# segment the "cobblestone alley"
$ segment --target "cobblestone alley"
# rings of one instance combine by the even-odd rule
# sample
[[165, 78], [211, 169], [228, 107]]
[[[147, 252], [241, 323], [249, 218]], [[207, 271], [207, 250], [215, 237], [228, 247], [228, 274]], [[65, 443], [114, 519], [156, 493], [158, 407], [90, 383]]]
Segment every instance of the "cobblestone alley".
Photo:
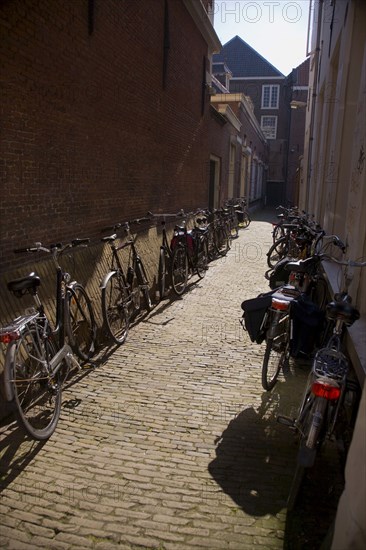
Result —
[[[255, 548], [316, 548], [301, 540], [298, 546], [291, 539], [291, 527], [286, 512], [286, 500], [294, 468], [296, 449], [290, 431], [275, 422], [278, 413], [291, 415], [296, 409], [306, 373], [305, 366], [281, 378], [271, 394], [264, 393], [260, 382], [263, 347], [252, 344], [239, 323], [242, 301], [269, 289], [264, 274], [266, 267], [266, 252], [271, 240], [270, 218], [260, 213], [247, 230], [242, 230], [227, 257], [211, 263], [203, 281], [193, 277], [189, 289], [181, 299], [163, 302], [131, 328], [127, 341], [121, 348], [104, 349], [97, 367], [75, 377], [64, 391], [61, 417], [57, 428], [50, 440], [43, 444], [29, 440], [14, 422], [1, 428], [2, 462], [0, 547], [18, 550], [40, 548], [67, 550], [73, 548], [184, 550], [199, 548], [241, 550]], [[313, 518], [312, 528], [319, 529], [319, 523]], [[304, 535], [298, 522], [299, 538]]]

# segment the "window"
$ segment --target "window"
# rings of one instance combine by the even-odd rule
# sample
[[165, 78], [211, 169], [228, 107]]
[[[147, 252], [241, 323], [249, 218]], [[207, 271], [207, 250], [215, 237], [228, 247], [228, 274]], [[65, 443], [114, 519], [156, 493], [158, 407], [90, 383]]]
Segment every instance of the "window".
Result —
[[261, 127], [266, 139], [276, 139], [277, 131], [277, 116], [262, 116], [261, 119]]
[[279, 85], [262, 85], [262, 109], [278, 109], [279, 101]]

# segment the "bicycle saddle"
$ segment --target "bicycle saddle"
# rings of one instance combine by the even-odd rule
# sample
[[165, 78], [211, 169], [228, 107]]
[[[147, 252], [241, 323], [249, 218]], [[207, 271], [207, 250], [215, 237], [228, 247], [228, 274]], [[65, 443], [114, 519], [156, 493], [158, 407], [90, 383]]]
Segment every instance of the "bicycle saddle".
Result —
[[297, 229], [300, 227], [297, 224], [285, 223], [281, 225], [283, 226], [282, 227], [286, 229]]
[[101, 241], [104, 242], [112, 242], [117, 239], [117, 234], [112, 234], [114, 235], [107, 236], [102, 238]]
[[359, 311], [351, 304], [345, 301], [333, 301], [326, 305], [326, 312], [327, 318], [333, 320], [342, 319], [345, 323], [348, 326], [352, 325], [355, 321], [359, 319], [360, 315]]
[[301, 260], [295, 261], [291, 261], [286, 264], [285, 264], [284, 268], [286, 271], [290, 271], [298, 273], [309, 273], [315, 264], [318, 263], [318, 257], [312, 256], [311, 257]]
[[7, 286], [9, 291], [13, 292], [18, 297], [23, 295], [26, 291], [30, 291], [34, 294], [36, 293], [36, 289], [41, 283], [41, 278], [33, 272], [28, 275], [28, 276], [14, 280], [8, 282]]

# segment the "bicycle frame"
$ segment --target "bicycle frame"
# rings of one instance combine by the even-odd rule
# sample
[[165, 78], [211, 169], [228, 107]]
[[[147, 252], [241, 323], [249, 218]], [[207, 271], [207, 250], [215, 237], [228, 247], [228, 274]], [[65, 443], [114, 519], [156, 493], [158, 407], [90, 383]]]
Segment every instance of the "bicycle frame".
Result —
[[[132, 304], [134, 310], [139, 310], [139, 306], [140, 290], [144, 295], [147, 309], [150, 310], [152, 306], [149, 296], [149, 287], [146, 272], [135, 245], [135, 238], [130, 234], [129, 221], [123, 225], [128, 239], [123, 243], [117, 246], [114, 241], [118, 238], [116, 234], [102, 239], [104, 241], [109, 243], [112, 251], [112, 258], [110, 272], [104, 278], [100, 285], [103, 294], [110, 279], [117, 273], [122, 279], [125, 296], [123, 302], [127, 298], [125, 305], [128, 308]], [[123, 267], [119, 252], [128, 248], [130, 250], [127, 270], [125, 271]], [[138, 286], [138, 302], [133, 286], [133, 282], [136, 278]], [[117, 224], [114, 229], [120, 228], [122, 224]], [[138, 223], [140, 220], [136, 220]]]
[[33, 314], [24, 315], [18, 318], [11, 324], [4, 328], [0, 329], [0, 341], [4, 343], [8, 344], [5, 361], [4, 372], [4, 390], [5, 396], [8, 401], [12, 401], [14, 397], [11, 375], [11, 367], [14, 357], [16, 343], [27, 330], [29, 326], [36, 327], [39, 342], [51, 335], [58, 335], [58, 351], [45, 367], [49, 370], [48, 376], [54, 376], [61, 367], [63, 361], [66, 360], [69, 369], [73, 365], [81, 368], [74, 356], [71, 347], [65, 341], [66, 284], [64, 279], [66, 274], [58, 266], [57, 273], [57, 285], [56, 294], [57, 298], [56, 317], [56, 328], [53, 330], [46, 315], [42, 304], [36, 291], [36, 286], [30, 277], [21, 279], [16, 282], [21, 285], [23, 280], [23, 288], [17, 292], [31, 292], [36, 305], [36, 310]]

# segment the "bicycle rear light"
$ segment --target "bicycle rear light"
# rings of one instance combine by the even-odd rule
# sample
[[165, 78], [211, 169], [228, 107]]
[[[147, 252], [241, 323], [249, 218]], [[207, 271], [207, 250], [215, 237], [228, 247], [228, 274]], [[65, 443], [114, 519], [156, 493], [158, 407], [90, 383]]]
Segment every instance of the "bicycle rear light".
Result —
[[11, 343], [11, 342], [19, 339], [20, 335], [18, 332], [14, 331], [7, 331], [5, 332], [0, 332], [0, 342], [7, 345], [7, 344]]
[[332, 385], [321, 381], [317, 381], [312, 384], [311, 392], [316, 396], [324, 398], [328, 400], [336, 400], [340, 397], [341, 389], [337, 386]]
[[277, 298], [272, 297], [272, 308], [278, 310], [283, 311], [287, 311], [289, 308], [290, 302], [286, 300], [282, 300]]

